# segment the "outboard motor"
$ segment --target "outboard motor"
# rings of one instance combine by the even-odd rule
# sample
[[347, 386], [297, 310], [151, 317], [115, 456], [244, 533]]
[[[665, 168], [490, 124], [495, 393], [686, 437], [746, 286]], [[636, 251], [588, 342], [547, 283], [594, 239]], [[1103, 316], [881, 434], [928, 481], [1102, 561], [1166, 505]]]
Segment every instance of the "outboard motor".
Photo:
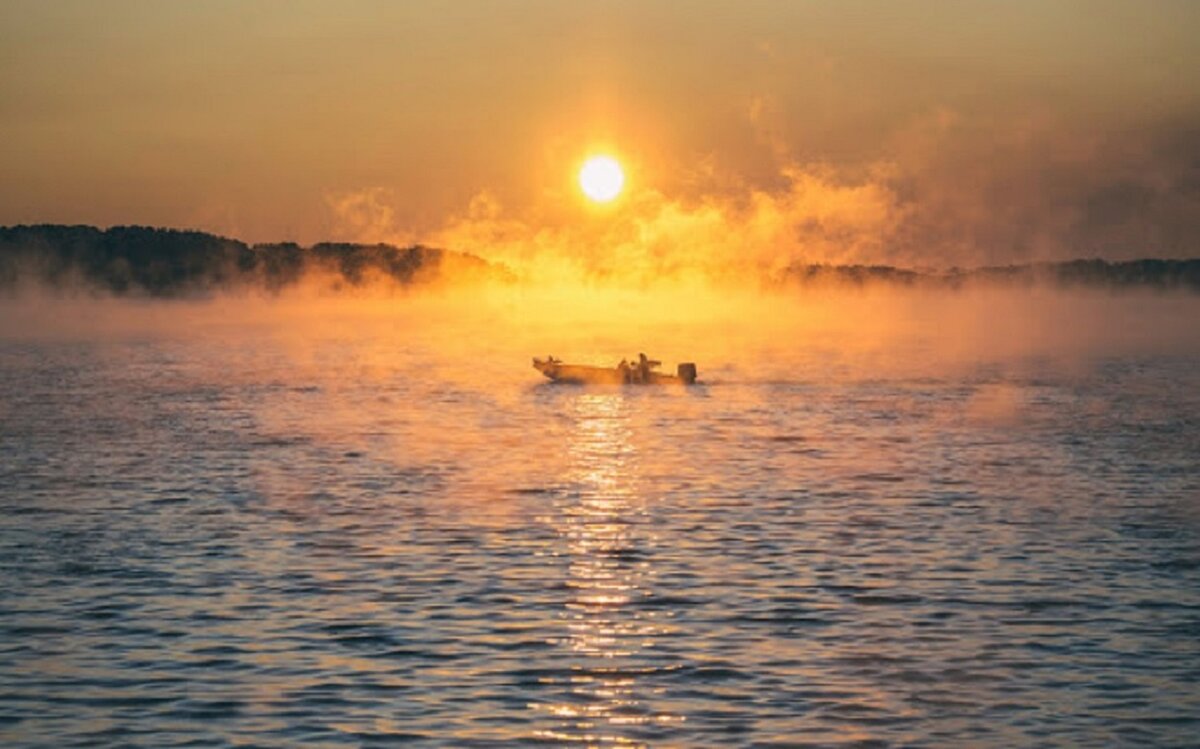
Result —
[[697, 377], [697, 369], [695, 363], [681, 363], [677, 365], [677, 376], [684, 384], [694, 384]]

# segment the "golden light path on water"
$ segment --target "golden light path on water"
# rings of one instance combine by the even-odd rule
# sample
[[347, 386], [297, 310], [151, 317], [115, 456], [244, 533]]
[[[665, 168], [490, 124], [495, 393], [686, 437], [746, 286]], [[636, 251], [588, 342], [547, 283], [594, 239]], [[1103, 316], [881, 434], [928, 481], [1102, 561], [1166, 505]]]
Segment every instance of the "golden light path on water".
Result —
[[580, 394], [573, 404], [575, 424], [568, 446], [571, 491], [558, 504], [557, 531], [568, 559], [567, 598], [562, 615], [566, 630], [562, 645], [572, 666], [566, 689], [569, 698], [546, 708], [561, 721], [555, 730], [540, 731], [538, 735], [549, 740], [588, 744], [641, 745], [615, 731], [621, 726], [683, 722], [682, 716], [654, 711], [647, 703], [647, 687], [638, 677], [659, 669], [647, 664], [645, 651], [654, 648], [657, 637], [670, 633], [671, 610], [659, 612], [638, 607], [639, 600], [651, 595], [653, 531], [648, 522], [646, 499], [639, 487], [639, 451], [630, 439], [630, 404], [620, 390]]

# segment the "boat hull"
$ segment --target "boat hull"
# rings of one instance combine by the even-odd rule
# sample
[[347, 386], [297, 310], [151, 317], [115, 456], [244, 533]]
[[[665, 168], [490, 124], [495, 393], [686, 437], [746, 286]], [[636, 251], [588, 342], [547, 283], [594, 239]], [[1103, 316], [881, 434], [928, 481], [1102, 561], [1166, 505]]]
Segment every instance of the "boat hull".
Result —
[[566, 364], [554, 359], [545, 360], [533, 358], [533, 367], [549, 379], [558, 383], [589, 385], [684, 385], [692, 383], [678, 376], [656, 372], [648, 372], [643, 379], [638, 379], [632, 369], [607, 368], [584, 365]]

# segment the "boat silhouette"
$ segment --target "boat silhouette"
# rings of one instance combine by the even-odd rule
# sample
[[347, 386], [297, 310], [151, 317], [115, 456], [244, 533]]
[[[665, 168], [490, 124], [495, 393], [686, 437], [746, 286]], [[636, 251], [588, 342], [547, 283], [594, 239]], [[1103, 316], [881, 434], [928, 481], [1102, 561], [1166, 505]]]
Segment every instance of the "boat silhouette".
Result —
[[690, 385], [696, 383], [697, 371], [695, 363], [687, 362], [678, 364], [675, 375], [655, 371], [661, 366], [661, 361], [649, 359], [643, 354], [639, 354], [637, 361], [631, 362], [623, 359], [616, 367], [602, 367], [589, 365], [567, 364], [551, 355], [545, 358], [533, 357], [533, 367], [551, 380], [557, 382], [577, 384], [641, 385]]

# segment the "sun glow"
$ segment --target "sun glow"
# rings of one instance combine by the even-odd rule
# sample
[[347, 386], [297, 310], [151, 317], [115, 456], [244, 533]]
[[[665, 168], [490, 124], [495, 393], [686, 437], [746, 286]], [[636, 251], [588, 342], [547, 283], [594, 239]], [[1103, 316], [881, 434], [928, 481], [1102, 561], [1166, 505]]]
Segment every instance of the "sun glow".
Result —
[[579, 173], [579, 183], [582, 190], [587, 197], [596, 202], [609, 202], [616, 198], [620, 193], [624, 185], [625, 175], [619, 163], [612, 156], [598, 155], [589, 158], [584, 164]]

